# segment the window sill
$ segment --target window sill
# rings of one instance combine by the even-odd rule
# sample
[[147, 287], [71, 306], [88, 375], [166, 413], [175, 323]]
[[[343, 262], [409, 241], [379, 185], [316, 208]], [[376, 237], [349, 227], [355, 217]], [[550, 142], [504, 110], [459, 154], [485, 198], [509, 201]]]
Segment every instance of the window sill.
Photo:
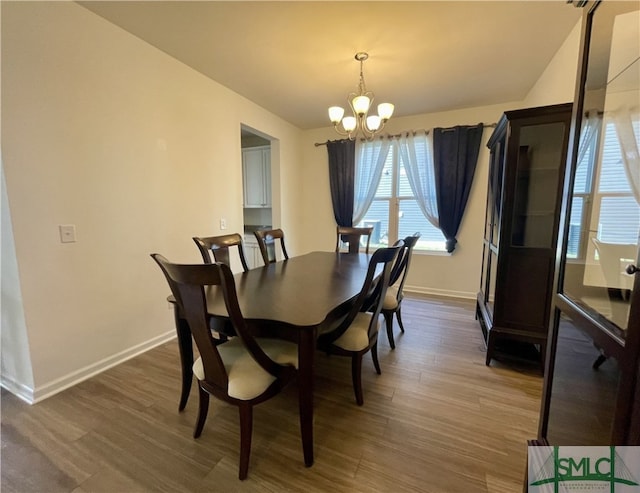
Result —
[[414, 248], [413, 253], [418, 255], [441, 256], [450, 256], [451, 254], [445, 250], [439, 250], [415, 249]]

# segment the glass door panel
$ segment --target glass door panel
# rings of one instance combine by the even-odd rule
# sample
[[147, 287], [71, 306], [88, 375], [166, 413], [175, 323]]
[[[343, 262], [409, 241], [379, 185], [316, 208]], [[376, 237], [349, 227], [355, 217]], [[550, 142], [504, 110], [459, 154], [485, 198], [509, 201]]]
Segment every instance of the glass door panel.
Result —
[[489, 262], [490, 255], [489, 244], [485, 239], [483, 249], [483, 264], [482, 268], [481, 277], [480, 291], [483, 293], [488, 293], [488, 284]]
[[614, 358], [603, 359], [600, 351], [584, 333], [575, 326], [569, 318], [563, 317], [559, 323], [553, 386], [547, 426], [547, 438], [550, 443], [557, 445], [570, 445], [593, 446], [609, 443], [611, 433], [620, 373], [617, 362]]
[[640, 350], [640, 278], [640, 274], [631, 274], [638, 264], [638, 248], [640, 229], [640, 163], [637, 156], [640, 132], [640, 2], [591, 1], [586, 4], [583, 17], [582, 64], [577, 77], [580, 82], [574, 104], [576, 122], [566, 182], [572, 188], [562, 201], [567, 210], [563, 232], [560, 276], [551, 337], [550, 353], [553, 357], [547, 367], [539, 436], [554, 445], [636, 445], [640, 443], [640, 385], [636, 381]]
[[493, 248], [489, 248], [489, 276], [488, 283], [487, 308], [492, 315], [494, 312], [494, 308], [496, 291], [497, 273], [498, 257], [496, 253]]
[[564, 123], [551, 123], [546, 125], [524, 126], [520, 131], [520, 144], [517, 164], [511, 240], [511, 246], [535, 248], [551, 248], [554, 243], [554, 227], [556, 214], [559, 171], [563, 161], [563, 145]]
[[606, 319], [615, 335], [624, 338], [627, 330], [634, 276], [625, 271], [632, 265], [638, 265], [638, 240], [640, 232], [640, 162], [638, 156], [638, 144], [640, 140], [640, 13], [636, 2], [603, 2], [593, 19], [591, 44], [588, 61], [589, 65], [584, 90], [583, 112], [576, 165], [563, 288], [563, 293], [596, 317]]
[[492, 245], [497, 246], [499, 241], [499, 235], [502, 201], [503, 172], [504, 173], [503, 165], [504, 141], [501, 141], [496, 144], [495, 152], [491, 154], [491, 174], [489, 182], [489, 195], [487, 203], [487, 219], [488, 223], [486, 227], [489, 231], [484, 236], [489, 239]]

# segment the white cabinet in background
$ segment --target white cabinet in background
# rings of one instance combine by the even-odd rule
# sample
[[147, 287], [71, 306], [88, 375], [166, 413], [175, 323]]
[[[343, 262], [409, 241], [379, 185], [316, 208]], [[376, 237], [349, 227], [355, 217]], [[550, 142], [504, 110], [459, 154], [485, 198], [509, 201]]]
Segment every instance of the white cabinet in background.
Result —
[[270, 146], [255, 147], [242, 149], [243, 171], [243, 182], [244, 204], [244, 208], [266, 208], [271, 207], [271, 186], [270, 163]]
[[251, 269], [264, 266], [264, 264], [260, 250], [255, 238], [253, 235], [249, 235], [245, 235], [244, 248], [245, 255], [248, 266]]

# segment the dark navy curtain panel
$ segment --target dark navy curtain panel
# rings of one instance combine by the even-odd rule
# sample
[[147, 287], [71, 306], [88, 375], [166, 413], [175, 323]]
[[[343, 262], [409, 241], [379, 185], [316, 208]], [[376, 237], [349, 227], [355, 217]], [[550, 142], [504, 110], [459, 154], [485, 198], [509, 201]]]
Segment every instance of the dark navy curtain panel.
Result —
[[342, 226], [351, 227], [354, 208], [355, 154], [355, 141], [345, 139], [327, 142], [329, 168], [330, 188], [335, 220], [338, 226]]
[[446, 239], [446, 248], [449, 253], [453, 252], [457, 243], [456, 237], [468, 199], [478, 158], [483, 129], [483, 123], [475, 126], [458, 126], [451, 128], [435, 128], [433, 136], [435, 177], [436, 183], [436, 193], [439, 216], [439, 225]]

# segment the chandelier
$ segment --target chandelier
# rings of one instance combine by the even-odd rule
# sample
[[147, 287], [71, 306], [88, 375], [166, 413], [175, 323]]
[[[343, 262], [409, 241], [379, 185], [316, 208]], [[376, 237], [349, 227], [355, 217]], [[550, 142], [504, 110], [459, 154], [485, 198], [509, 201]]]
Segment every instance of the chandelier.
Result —
[[360, 62], [360, 76], [357, 94], [353, 92], [348, 95], [347, 100], [354, 116], [343, 116], [345, 111], [343, 107], [333, 106], [328, 109], [329, 117], [337, 133], [341, 135], [346, 136], [353, 141], [360, 131], [368, 141], [383, 129], [385, 124], [393, 114], [394, 105], [390, 103], [382, 103], [378, 105], [378, 115], [368, 115], [368, 112], [374, 99], [374, 93], [366, 89], [363, 72], [363, 63], [367, 60], [369, 55], [364, 52], [359, 52], [355, 54], [355, 59]]

